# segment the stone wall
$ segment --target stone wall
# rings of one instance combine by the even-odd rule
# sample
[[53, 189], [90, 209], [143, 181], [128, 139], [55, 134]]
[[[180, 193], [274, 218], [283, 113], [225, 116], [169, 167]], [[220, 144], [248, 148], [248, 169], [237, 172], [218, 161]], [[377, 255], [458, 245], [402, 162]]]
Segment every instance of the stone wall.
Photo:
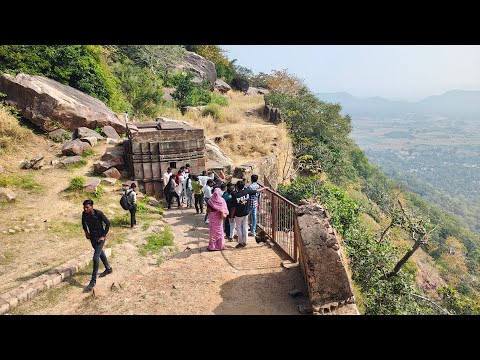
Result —
[[265, 105], [264, 107], [263, 114], [264, 119], [270, 122], [275, 124], [279, 124], [282, 120], [281, 119], [281, 114], [280, 109], [276, 108], [273, 107], [269, 105]]
[[181, 166], [189, 162], [193, 173], [201, 173], [206, 167], [204, 129], [195, 128], [183, 121], [171, 120], [159, 117], [155, 122], [129, 123], [127, 127], [128, 142], [125, 149], [126, 155], [126, 161], [130, 175], [139, 183], [139, 188], [147, 194], [160, 196], [163, 192], [164, 186], [162, 176], [168, 167], [172, 167], [174, 175]]
[[298, 230], [300, 231], [299, 260], [306, 282], [313, 311], [322, 314], [358, 314], [353, 293], [353, 289], [349, 275], [347, 262], [340, 248], [339, 238], [334, 229], [330, 224], [326, 211], [318, 204], [302, 205], [296, 209]]

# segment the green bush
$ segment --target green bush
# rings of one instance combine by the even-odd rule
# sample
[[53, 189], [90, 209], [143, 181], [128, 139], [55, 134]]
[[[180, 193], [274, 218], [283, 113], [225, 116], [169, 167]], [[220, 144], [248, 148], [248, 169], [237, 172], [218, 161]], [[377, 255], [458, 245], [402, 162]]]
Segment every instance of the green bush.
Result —
[[220, 106], [219, 106], [215, 104], [210, 104], [200, 112], [203, 117], [205, 117], [209, 115], [218, 120], [221, 119], [221, 111]]
[[174, 76], [172, 80], [173, 84], [176, 89], [172, 95], [173, 98], [176, 102], [178, 107], [187, 106], [195, 106], [204, 105], [208, 104], [211, 100], [210, 91], [211, 84], [208, 80], [204, 80], [200, 85], [195, 84], [192, 80], [193, 80], [193, 74], [190, 72], [181, 72]]
[[112, 65], [113, 71], [121, 82], [121, 86], [130, 104], [128, 110], [135, 116], [145, 115], [151, 117], [156, 116], [162, 104], [163, 88], [163, 83], [160, 75], [154, 74], [149, 68], [143, 67], [137, 65], [127, 58], [123, 58]]
[[82, 190], [86, 182], [86, 180], [84, 176], [74, 176], [74, 177], [70, 179], [70, 182], [68, 187], [67, 188], [68, 191], [77, 191]]
[[320, 181], [314, 177], [301, 178], [287, 186], [280, 186], [278, 190], [281, 194], [293, 202], [297, 202], [301, 199], [314, 197], [330, 212], [332, 223], [344, 240], [345, 249], [350, 260], [352, 271], [352, 278], [359, 287], [361, 292], [366, 314], [425, 314], [438, 313], [428, 303], [422, 304], [413, 296], [417, 291], [415, 285], [415, 267], [411, 265], [399, 272], [398, 275], [387, 280], [382, 277], [395, 266], [399, 255], [398, 250], [389, 241], [377, 242], [377, 235], [371, 233], [364, 227], [359, 224], [359, 218], [362, 208], [342, 189], [326, 182]]
[[211, 92], [210, 95], [210, 103], [212, 104], [216, 104], [222, 106], [228, 106], [229, 102], [227, 97], [216, 93], [215, 92]]

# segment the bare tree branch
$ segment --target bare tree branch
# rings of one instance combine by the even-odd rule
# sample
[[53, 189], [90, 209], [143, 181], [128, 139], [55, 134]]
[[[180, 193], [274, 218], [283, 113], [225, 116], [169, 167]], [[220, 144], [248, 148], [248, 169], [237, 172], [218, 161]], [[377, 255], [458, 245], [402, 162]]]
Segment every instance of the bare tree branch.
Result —
[[443, 312], [447, 314], [447, 315], [451, 315], [448, 311], [440, 306], [432, 300], [428, 298], [414, 293], [410, 293], [410, 295], [414, 296], [429, 302], [439, 309]]

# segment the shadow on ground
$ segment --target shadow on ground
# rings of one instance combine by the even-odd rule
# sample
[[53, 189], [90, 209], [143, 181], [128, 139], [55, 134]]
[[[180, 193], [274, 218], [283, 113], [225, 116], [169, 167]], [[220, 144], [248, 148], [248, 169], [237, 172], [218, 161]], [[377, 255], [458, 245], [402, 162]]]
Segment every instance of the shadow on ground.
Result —
[[[307, 305], [309, 302], [306, 288], [299, 268], [277, 272], [249, 275], [244, 275], [229, 281], [221, 286], [220, 295], [222, 298], [222, 303], [214, 309], [214, 314], [225, 315], [269, 315], [273, 314], [282, 315], [299, 315], [298, 309], [298, 305]], [[289, 292], [294, 289], [301, 290], [303, 295], [294, 298], [289, 295]]]

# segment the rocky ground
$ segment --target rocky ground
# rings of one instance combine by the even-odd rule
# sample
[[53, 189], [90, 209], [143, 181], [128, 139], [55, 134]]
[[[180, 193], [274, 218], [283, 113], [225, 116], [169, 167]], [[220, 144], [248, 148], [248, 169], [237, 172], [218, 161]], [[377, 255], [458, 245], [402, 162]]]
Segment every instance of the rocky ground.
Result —
[[[90, 268], [86, 269], [58, 287], [50, 290], [31, 301], [16, 308], [12, 313], [21, 314], [298, 314], [298, 305], [306, 306], [308, 302], [305, 285], [299, 268], [286, 269], [281, 266], [282, 257], [268, 246], [263, 244], [257, 244], [251, 236], [248, 245], [245, 249], [235, 249], [236, 242], [228, 242], [226, 251], [207, 252], [208, 236], [208, 227], [203, 222], [203, 216], [195, 214], [193, 209], [174, 209], [165, 214], [164, 219], [170, 226], [175, 236], [175, 242], [178, 252], [170, 256], [163, 256], [164, 261], [153, 258], [145, 258], [138, 255], [137, 247], [141, 245], [142, 231], [141, 225], [133, 229], [122, 244], [114, 244], [112, 263], [114, 270], [112, 274], [98, 280], [95, 290], [95, 294], [83, 292], [83, 287], [88, 281]], [[294, 289], [299, 289], [303, 294], [294, 298], [288, 293]], [[161, 226], [164, 221], [160, 220], [150, 226]]]

